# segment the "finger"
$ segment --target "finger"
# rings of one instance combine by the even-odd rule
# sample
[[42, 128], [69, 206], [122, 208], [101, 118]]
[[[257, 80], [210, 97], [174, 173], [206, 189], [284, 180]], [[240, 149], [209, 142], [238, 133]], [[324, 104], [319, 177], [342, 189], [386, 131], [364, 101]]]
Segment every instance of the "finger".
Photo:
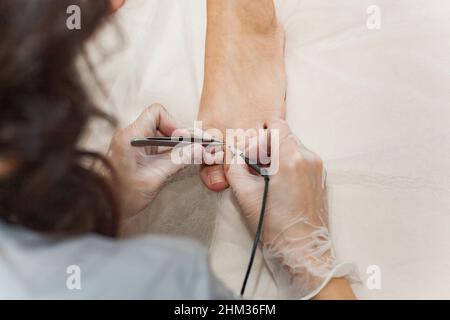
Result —
[[234, 158], [232, 163], [229, 168], [226, 174], [227, 179], [232, 189], [237, 192], [251, 193], [252, 192], [259, 192], [259, 190], [262, 186], [262, 180], [259, 176], [252, 173], [249, 168], [246, 164], [238, 163], [236, 158]]
[[[309, 153], [313, 154], [290, 129], [289, 126], [285, 120], [276, 120], [270, 125], [269, 136], [269, 140], [270, 156], [271, 162], [280, 162], [280, 155], [284, 160], [287, 156], [289, 159], [289, 154], [294, 153], [298, 153], [306, 157]], [[276, 168], [278, 165], [275, 165]]]
[[174, 131], [179, 128], [177, 123], [166, 110], [161, 104], [153, 104], [144, 111], [136, 120], [133, 124], [134, 132], [137, 136], [148, 137], [156, 136], [158, 131], [166, 136], [171, 136]]
[[189, 129], [183, 128], [178, 128], [172, 132], [172, 136], [179, 137], [191, 138], [192, 136], [191, 131], [190, 133]]
[[151, 163], [151, 169], [157, 168], [161, 174], [162, 178], [167, 179], [171, 177], [184, 168], [194, 163], [199, 159], [201, 160], [203, 152], [203, 147], [199, 144], [191, 144], [186, 146], [173, 149], [172, 151], [169, 151], [152, 156]]
[[223, 165], [224, 163], [224, 158], [225, 154], [223, 150], [219, 150], [217, 151], [211, 152], [205, 148], [204, 147], [203, 158], [203, 164], [208, 165]]
[[285, 120], [279, 119], [272, 121], [269, 125], [269, 141], [276, 143], [278, 141], [272, 141], [273, 137], [278, 135], [279, 141], [280, 142], [281, 142], [287, 138], [291, 135], [292, 135], [292, 132], [288, 124]]
[[245, 150], [245, 154], [248, 159], [254, 164], [262, 165], [266, 165], [270, 164], [270, 153], [268, 140], [268, 136], [267, 132], [262, 132], [257, 136], [251, 138], [248, 145]]

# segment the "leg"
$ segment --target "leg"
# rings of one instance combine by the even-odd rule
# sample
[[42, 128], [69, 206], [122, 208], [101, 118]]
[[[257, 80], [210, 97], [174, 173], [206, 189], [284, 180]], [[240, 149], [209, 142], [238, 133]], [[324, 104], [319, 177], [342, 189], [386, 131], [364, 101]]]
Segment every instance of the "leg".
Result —
[[[199, 119], [203, 121], [204, 127], [216, 128], [222, 130], [236, 128], [246, 129], [251, 128], [259, 129], [270, 125], [271, 119], [285, 118], [285, 94], [286, 90], [284, 62], [284, 33], [277, 21], [273, 0], [208, 0], [208, 23], [206, 41], [205, 68], [205, 75], [203, 92], [199, 114]], [[223, 190], [228, 186], [221, 166], [203, 167], [200, 175], [208, 188], [217, 191]]]

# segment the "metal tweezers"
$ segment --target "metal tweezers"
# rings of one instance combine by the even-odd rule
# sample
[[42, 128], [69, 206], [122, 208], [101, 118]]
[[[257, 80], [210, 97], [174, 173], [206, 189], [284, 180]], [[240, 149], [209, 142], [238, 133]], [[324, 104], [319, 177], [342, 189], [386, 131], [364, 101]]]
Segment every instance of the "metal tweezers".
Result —
[[211, 146], [217, 146], [224, 145], [224, 142], [219, 141], [212, 139], [206, 139], [191, 137], [183, 137], [162, 137], [140, 138], [136, 138], [131, 141], [131, 145], [135, 147], [145, 147], [149, 146], [168, 147], [175, 147], [179, 145], [184, 145], [197, 143], [202, 145], [204, 147]]

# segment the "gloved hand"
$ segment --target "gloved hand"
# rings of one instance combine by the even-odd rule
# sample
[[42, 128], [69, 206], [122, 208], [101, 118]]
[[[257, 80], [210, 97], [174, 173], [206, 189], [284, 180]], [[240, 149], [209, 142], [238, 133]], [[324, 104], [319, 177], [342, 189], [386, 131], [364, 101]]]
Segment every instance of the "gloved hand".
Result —
[[[326, 174], [321, 159], [315, 154], [304, 147], [285, 122], [281, 120], [272, 125], [270, 129], [279, 129], [279, 157], [273, 153], [271, 159], [273, 163], [279, 159], [278, 172], [270, 177], [270, 183], [264, 225], [261, 237], [263, 253], [283, 297], [293, 299], [308, 299], [313, 297], [334, 277], [343, 277], [353, 272], [351, 265], [339, 265], [336, 261], [328, 229], [327, 195], [325, 181]], [[257, 227], [261, 205], [264, 186], [264, 180], [259, 176], [253, 175], [245, 164], [240, 165], [232, 164], [227, 173], [227, 178], [241, 208], [249, 229], [254, 233]], [[259, 147], [268, 143], [259, 140]], [[274, 146], [272, 140], [272, 151]]]
[[129, 144], [133, 138], [140, 137], [171, 136], [177, 130], [176, 135], [188, 134], [178, 127], [176, 123], [160, 104], [154, 104], [143, 112], [136, 121], [126, 128], [117, 131], [112, 140], [109, 155], [110, 161], [119, 177], [124, 216], [126, 218], [139, 212], [149, 205], [166, 181], [187, 165], [194, 162], [196, 156], [202, 158], [204, 151], [201, 145], [195, 144], [186, 146], [176, 152], [187, 158], [174, 162], [171, 155], [172, 150], [166, 150], [156, 147], [149, 147], [139, 148], [133, 147]]

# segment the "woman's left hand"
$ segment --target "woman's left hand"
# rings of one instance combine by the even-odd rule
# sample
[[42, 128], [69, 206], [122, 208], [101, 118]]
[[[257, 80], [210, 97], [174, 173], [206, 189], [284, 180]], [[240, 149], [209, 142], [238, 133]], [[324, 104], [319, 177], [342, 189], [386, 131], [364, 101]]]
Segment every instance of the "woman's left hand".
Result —
[[[154, 104], [145, 110], [134, 123], [123, 129], [117, 131], [113, 138], [111, 143], [109, 157], [111, 162], [119, 177], [121, 184], [120, 189], [122, 196], [123, 214], [125, 218], [129, 217], [138, 213], [147, 207], [162, 187], [165, 182], [188, 164], [188, 162], [178, 163], [172, 161], [171, 154], [171, 150], [162, 150], [157, 147], [146, 147], [140, 148], [132, 147], [130, 143], [133, 138], [142, 137], [171, 136], [176, 130], [183, 133], [169, 114], [160, 104]], [[203, 151], [201, 145], [190, 145], [185, 148], [190, 150], [182, 150], [183, 154], [196, 155], [202, 155]]]

